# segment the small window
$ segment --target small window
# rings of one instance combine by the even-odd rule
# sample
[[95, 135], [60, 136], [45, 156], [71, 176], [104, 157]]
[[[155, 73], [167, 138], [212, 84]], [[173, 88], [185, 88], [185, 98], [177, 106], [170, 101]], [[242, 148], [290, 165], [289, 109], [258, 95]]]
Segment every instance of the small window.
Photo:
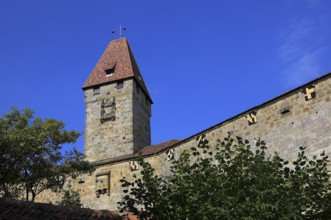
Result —
[[288, 107], [284, 107], [286, 108], [281, 109], [280, 113], [283, 115], [284, 115], [290, 112], [290, 108]]
[[110, 76], [114, 74], [115, 70], [115, 65], [117, 64], [114, 63], [110, 65], [109, 68], [108, 68], [105, 70], [106, 74], [106, 76]]
[[94, 87], [93, 90], [93, 95], [97, 95], [100, 94], [100, 87]]
[[110, 76], [114, 73], [114, 69], [110, 69], [106, 70], [106, 76]]
[[124, 87], [124, 82], [122, 81], [118, 81], [117, 84], [117, 89], [120, 89]]
[[106, 194], [109, 196], [110, 194], [110, 172], [104, 172], [106, 173], [97, 174], [96, 177], [96, 195], [98, 199], [101, 195]]

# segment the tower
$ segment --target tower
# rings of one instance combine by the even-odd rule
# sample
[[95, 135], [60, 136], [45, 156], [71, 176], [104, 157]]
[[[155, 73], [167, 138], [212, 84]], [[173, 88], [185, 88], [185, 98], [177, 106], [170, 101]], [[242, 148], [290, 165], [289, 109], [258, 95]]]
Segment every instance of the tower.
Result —
[[83, 86], [85, 97], [85, 137], [84, 148], [86, 157], [90, 161], [97, 161], [120, 156], [131, 154], [143, 147], [151, 144], [150, 124], [151, 108], [152, 101], [139, 69], [126, 38], [122, 38], [111, 41]]

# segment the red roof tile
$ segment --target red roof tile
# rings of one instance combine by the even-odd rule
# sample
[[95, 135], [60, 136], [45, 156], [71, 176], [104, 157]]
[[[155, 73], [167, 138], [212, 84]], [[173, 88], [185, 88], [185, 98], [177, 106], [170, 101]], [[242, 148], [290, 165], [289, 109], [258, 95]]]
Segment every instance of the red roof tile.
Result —
[[107, 210], [95, 210], [84, 208], [80, 208], [64, 206], [58, 206], [50, 204], [29, 202], [26, 201], [10, 200], [0, 198], [0, 220], [25, 219], [47, 220], [54, 219], [68, 220], [71, 219], [78, 219], [85, 220], [83, 219], [100, 220], [119, 220], [122, 218], [120, 216], [111, 212]]
[[[115, 40], [111, 41], [101, 57], [85, 83], [82, 88], [85, 89], [95, 86], [129, 78], [134, 78], [138, 83], [151, 101], [152, 101], [135, 59], [131, 50], [128, 42], [126, 38], [122, 38]], [[111, 74], [106, 73], [107, 70], [111, 70]]]
[[181, 140], [174, 139], [172, 140], [161, 143], [149, 146], [147, 146], [138, 151], [136, 154], [140, 154], [140, 153], [144, 156], [155, 154], [161, 152], [161, 151], [169, 148], [180, 141]]
[[141, 155], [142, 156], [149, 156], [151, 155], [160, 153], [165, 150], [170, 148], [176, 144], [180, 142], [180, 140], [174, 139], [168, 141], [153, 145], [149, 146], [147, 146], [132, 154], [129, 154], [117, 157], [107, 159], [98, 161], [95, 162], [95, 165], [100, 165], [119, 162], [129, 160], [136, 158], [137, 158]]

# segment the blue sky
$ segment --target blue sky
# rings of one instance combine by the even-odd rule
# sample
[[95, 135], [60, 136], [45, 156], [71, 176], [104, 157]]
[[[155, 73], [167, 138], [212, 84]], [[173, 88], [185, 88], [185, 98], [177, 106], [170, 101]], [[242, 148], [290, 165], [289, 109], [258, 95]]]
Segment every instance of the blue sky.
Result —
[[[183, 139], [239, 113], [331, 71], [331, 0], [235, 0], [229, 1], [219, 0], [141, 1], [127, 0], [118, 1], [102, 0], [95, 1], [79, 0], [31, 0], [0, 0], [0, 112], [7, 113], [12, 105], [20, 108], [29, 107], [36, 111], [36, 115], [45, 118], [56, 118], [64, 121], [67, 128], [84, 132], [84, 107], [82, 86], [100, 57], [112, 37], [112, 29], [116, 31], [114, 38], [118, 38], [120, 24], [127, 28], [126, 34], [145, 81], [154, 101], [152, 108], [152, 142], [157, 143], [175, 138]], [[76, 145], [79, 149], [83, 151], [83, 136]]]

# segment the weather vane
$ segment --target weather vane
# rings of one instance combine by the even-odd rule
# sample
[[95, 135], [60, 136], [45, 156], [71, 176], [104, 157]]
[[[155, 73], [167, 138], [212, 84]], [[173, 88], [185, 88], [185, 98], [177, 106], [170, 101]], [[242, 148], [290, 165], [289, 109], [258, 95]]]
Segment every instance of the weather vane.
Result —
[[114, 36], [115, 32], [116, 31], [112, 30], [112, 39], [114, 39]]
[[122, 29], [124, 33], [124, 37], [126, 37], [126, 27], [122, 27], [124, 28]]
[[122, 38], [122, 30], [124, 33], [124, 37], [126, 37], [126, 27], [121, 28], [123, 27], [120, 25], [120, 31], [119, 29], [120, 33], [120, 38]]
[[[126, 29], [127, 31], [126, 27], [121, 28], [123, 27], [120, 25], [119, 34], [121, 39], [122, 37], [122, 30], [123, 32], [124, 37], [126, 37]], [[112, 32], [112, 39], [114, 39], [115, 31], [116, 30], [112, 30], [111, 34]]]

